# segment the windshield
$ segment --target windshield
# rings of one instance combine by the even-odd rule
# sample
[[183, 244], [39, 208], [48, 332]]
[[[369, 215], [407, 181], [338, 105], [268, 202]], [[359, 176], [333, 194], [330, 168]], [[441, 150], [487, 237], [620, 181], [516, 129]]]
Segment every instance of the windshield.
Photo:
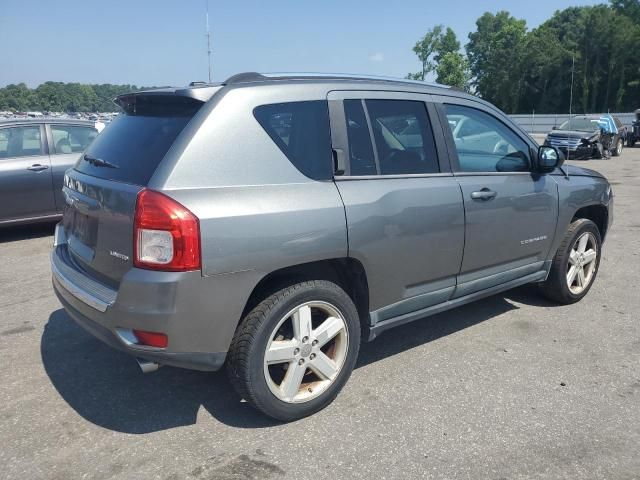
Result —
[[561, 130], [567, 130], [580, 131], [591, 132], [598, 129], [598, 125], [596, 120], [585, 118], [574, 118], [570, 120], [563, 123], [559, 128]]

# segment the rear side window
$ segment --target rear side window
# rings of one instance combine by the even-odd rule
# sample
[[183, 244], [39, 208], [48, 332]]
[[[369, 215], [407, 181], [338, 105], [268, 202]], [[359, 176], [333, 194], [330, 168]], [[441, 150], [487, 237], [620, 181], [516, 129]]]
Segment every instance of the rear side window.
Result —
[[317, 180], [327, 180], [332, 178], [332, 169], [331, 146], [329, 125], [328, 106], [326, 101], [303, 101], [264, 105], [254, 109], [254, 116], [265, 131], [298, 170], [308, 177]]
[[386, 175], [439, 173], [439, 168], [434, 139], [425, 104], [418, 101], [390, 100], [365, 100], [374, 136], [380, 168], [380, 174]]
[[[126, 113], [117, 116], [115, 120], [108, 125], [88, 148], [75, 167], [79, 172], [101, 178], [145, 186], [148, 183], [158, 166], [175, 140], [203, 103], [198, 101], [182, 97], [142, 95], [128, 97], [119, 101]], [[105, 167], [105, 161], [110, 165]]]
[[350, 176], [364, 176], [377, 174], [375, 159], [371, 138], [362, 102], [361, 100], [348, 99], [344, 101], [344, 106], [347, 128], [347, 134], [349, 146]]
[[83, 152], [91, 143], [96, 137], [98, 133], [96, 129], [91, 127], [64, 125], [51, 125], [51, 131], [53, 139], [54, 154], [66, 154]]
[[41, 130], [39, 126], [30, 126], [28, 127], [19, 127], [0, 129], [0, 158], [6, 158], [32, 156], [42, 155]]

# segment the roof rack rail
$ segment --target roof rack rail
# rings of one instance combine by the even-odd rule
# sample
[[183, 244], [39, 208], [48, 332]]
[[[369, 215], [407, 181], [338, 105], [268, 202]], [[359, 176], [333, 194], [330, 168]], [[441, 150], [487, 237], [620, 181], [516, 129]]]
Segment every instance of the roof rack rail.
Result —
[[419, 85], [446, 88], [452, 87], [431, 82], [398, 78], [394, 77], [340, 73], [319, 73], [313, 72], [291, 73], [270, 73], [244, 72], [232, 76], [227, 79], [223, 83], [227, 85], [239, 83], [246, 83], [258, 81], [275, 80], [315, 79], [333, 79], [340, 80], [345, 79], [367, 81], [378, 81]]

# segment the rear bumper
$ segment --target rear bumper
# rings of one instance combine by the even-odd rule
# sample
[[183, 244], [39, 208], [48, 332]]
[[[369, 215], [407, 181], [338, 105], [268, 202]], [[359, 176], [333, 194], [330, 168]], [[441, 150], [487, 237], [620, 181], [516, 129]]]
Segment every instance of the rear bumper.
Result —
[[[78, 267], [70, 256], [62, 233], [57, 227], [55, 245], [51, 258], [54, 291], [67, 312], [75, 321], [93, 335], [109, 345], [137, 357], [162, 364], [191, 369], [209, 371], [218, 370], [225, 361], [226, 353], [246, 300], [231, 293], [239, 280], [231, 274], [225, 278], [203, 277], [200, 272], [157, 272], [132, 268], [122, 279], [117, 291], [94, 280]], [[166, 333], [169, 340], [167, 348], [160, 349], [137, 344], [132, 329]]]
[[70, 303], [64, 287], [59, 284], [54, 275], [53, 284], [55, 293], [63, 306], [72, 319], [89, 333], [113, 348], [143, 359], [165, 365], [201, 371], [215, 371], [220, 369], [226, 360], [226, 352], [214, 353], [190, 352], [171, 352], [140, 347], [127, 346], [117, 333], [105, 326], [85, 316]]

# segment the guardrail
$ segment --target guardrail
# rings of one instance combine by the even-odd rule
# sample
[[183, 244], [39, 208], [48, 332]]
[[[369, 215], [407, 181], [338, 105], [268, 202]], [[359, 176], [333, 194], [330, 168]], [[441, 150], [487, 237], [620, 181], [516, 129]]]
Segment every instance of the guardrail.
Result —
[[[535, 114], [519, 114], [517, 115], [510, 115], [510, 118], [520, 125], [523, 129], [529, 133], [534, 133], [545, 134], [552, 130], [554, 126], [559, 126], [564, 122], [570, 118], [568, 114], [543, 114], [539, 115]], [[629, 126], [631, 125], [635, 117], [634, 113], [610, 113], [619, 118], [624, 125]], [[602, 114], [588, 114], [593, 116], [604, 115]]]

